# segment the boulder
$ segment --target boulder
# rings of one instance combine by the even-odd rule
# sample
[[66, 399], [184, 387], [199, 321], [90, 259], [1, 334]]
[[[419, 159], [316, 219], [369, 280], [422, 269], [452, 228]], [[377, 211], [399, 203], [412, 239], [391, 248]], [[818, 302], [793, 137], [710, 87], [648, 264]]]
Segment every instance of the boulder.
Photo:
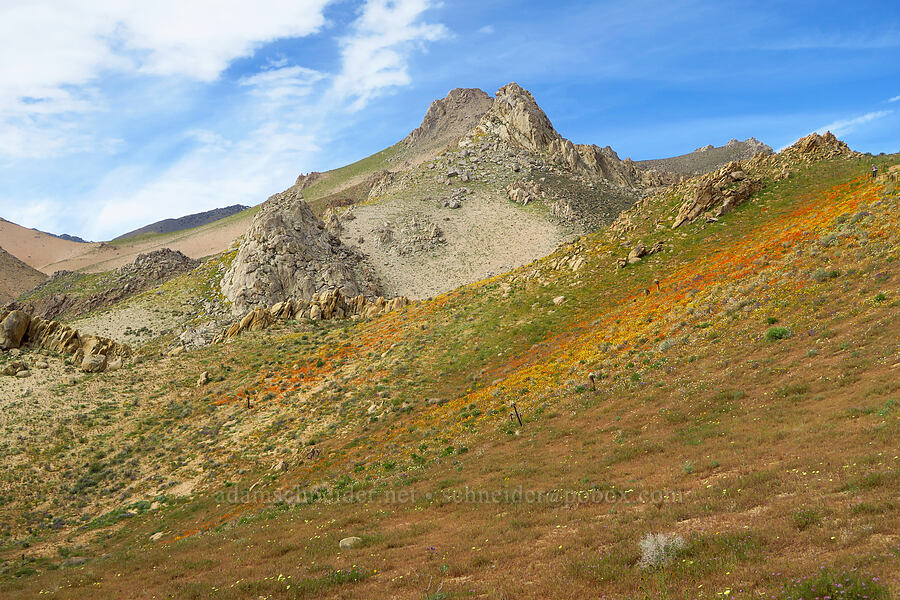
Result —
[[628, 264], [633, 264], [641, 262], [643, 256], [647, 255], [647, 248], [643, 245], [638, 245], [631, 250], [628, 255], [626, 260]]
[[28, 368], [26, 364], [22, 361], [13, 361], [4, 366], [2, 374], [8, 376], [16, 376], [18, 372], [27, 370]]
[[104, 371], [107, 366], [107, 360], [106, 356], [98, 354], [88, 354], [83, 359], [81, 363], [81, 369], [87, 373], [98, 373]]
[[31, 320], [28, 314], [19, 310], [12, 310], [5, 316], [0, 324], [0, 350], [9, 350], [19, 347], [28, 329]]
[[339, 541], [339, 548], [344, 550], [358, 547], [362, 542], [362, 538], [354, 536], [344, 538]]

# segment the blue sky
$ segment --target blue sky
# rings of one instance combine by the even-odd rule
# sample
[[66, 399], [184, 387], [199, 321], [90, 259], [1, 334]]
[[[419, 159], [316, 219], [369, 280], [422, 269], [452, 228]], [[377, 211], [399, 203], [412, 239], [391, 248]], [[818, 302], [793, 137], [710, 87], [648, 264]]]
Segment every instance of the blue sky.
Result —
[[455, 87], [479, 87], [491, 93], [512, 80], [531, 90], [560, 132], [576, 142], [610, 145], [624, 158], [644, 159], [685, 153], [704, 145], [754, 136], [778, 149], [811, 132], [830, 128], [858, 151], [900, 152], [900, 6], [896, 2], [639, 0], [628, 2], [470, 0], [205, 0], [109, 1], [104, 0], [0, 2], [0, 216], [24, 226], [104, 240], [152, 221], [236, 203], [255, 204], [290, 185], [299, 173], [341, 166], [395, 143], [419, 123], [429, 103]]

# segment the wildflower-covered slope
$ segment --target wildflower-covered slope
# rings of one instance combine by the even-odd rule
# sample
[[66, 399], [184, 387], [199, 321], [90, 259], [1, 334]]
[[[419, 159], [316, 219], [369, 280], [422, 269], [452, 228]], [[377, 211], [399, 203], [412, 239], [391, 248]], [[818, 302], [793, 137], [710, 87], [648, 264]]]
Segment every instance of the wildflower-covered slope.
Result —
[[[749, 597], [779, 595], [787, 582], [829, 568], [864, 573], [897, 592], [900, 465], [897, 455], [898, 393], [898, 197], [889, 181], [867, 178], [868, 158], [843, 155], [809, 161], [769, 159], [744, 164], [748, 175], [762, 179], [762, 191], [718, 220], [698, 219], [672, 230], [672, 221], [692, 192], [690, 181], [644, 201], [612, 227], [567, 245], [541, 261], [370, 321], [323, 324], [295, 323], [174, 358], [150, 359], [123, 376], [102, 375], [79, 384], [86, 399], [100, 389], [120, 401], [103, 403], [89, 423], [68, 421], [73, 450], [56, 450], [49, 443], [59, 431], [39, 430], [5, 488], [20, 491], [27, 480], [35, 494], [4, 498], [4, 591], [13, 595], [52, 591], [60, 597], [88, 597], [100, 588], [114, 597], [178, 594], [201, 598], [388, 597]], [[91, 447], [100, 483], [78, 479], [84, 526], [71, 506], [45, 503], [72, 486], [63, 478], [36, 482], [43, 462], [78, 464], [78, 447]], [[648, 532], [678, 535], [682, 543], [651, 569], [638, 543]], [[640, 245], [657, 250], [620, 268], [618, 260]], [[338, 540], [358, 535], [358, 548], [341, 549]], [[88, 562], [59, 568], [74, 553]], [[195, 379], [204, 370], [212, 381], [199, 389]], [[898, 158], [880, 158], [883, 173]]]

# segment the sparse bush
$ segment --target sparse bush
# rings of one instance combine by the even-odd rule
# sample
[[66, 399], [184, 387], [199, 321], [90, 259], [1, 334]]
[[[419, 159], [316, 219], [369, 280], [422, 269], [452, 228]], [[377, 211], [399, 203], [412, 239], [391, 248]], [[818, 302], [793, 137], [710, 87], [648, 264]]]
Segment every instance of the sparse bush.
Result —
[[791, 337], [792, 333], [790, 329], [786, 327], [771, 327], [766, 331], [765, 338], [767, 341], [771, 342], [789, 338]]
[[781, 600], [810, 600], [828, 598], [847, 600], [890, 600], [890, 593], [888, 588], [878, 582], [878, 578], [871, 578], [852, 573], [836, 574], [824, 569], [814, 577], [797, 579], [786, 585], [783, 590], [781, 596]]
[[817, 509], [802, 509], [792, 514], [794, 524], [799, 531], [804, 531], [814, 526], [821, 524], [821, 515]]
[[772, 325], [773, 325], [778, 322], [778, 319], [775, 317], [771, 317], [771, 316], [766, 319], [767, 324]]
[[642, 555], [637, 565], [643, 569], [654, 569], [663, 567], [675, 557], [685, 546], [684, 540], [679, 534], [652, 533], [648, 533], [640, 540], [639, 545]]

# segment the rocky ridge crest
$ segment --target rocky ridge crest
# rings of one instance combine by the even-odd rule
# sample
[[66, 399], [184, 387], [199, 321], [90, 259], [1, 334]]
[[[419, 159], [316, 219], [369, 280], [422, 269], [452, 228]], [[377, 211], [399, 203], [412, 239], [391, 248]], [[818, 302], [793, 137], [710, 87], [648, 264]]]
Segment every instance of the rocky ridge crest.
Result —
[[550, 120], [534, 99], [531, 93], [514, 82], [499, 89], [491, 107], [470, 134], [460, 141], [460, 148], [482, 144], [485, 138], [492, 140], [496, 145], [546, 156], [553, 163], [579, 175], [595, 180], [602, 180], [624, 187], [659, 186], [673, 182], [673, 177], [656, 171], [639, 169], [633, 161], [621, 159], [611, 147], [599, 147], [595, 145], [577, 145], [566, 139], [556, 131]]

